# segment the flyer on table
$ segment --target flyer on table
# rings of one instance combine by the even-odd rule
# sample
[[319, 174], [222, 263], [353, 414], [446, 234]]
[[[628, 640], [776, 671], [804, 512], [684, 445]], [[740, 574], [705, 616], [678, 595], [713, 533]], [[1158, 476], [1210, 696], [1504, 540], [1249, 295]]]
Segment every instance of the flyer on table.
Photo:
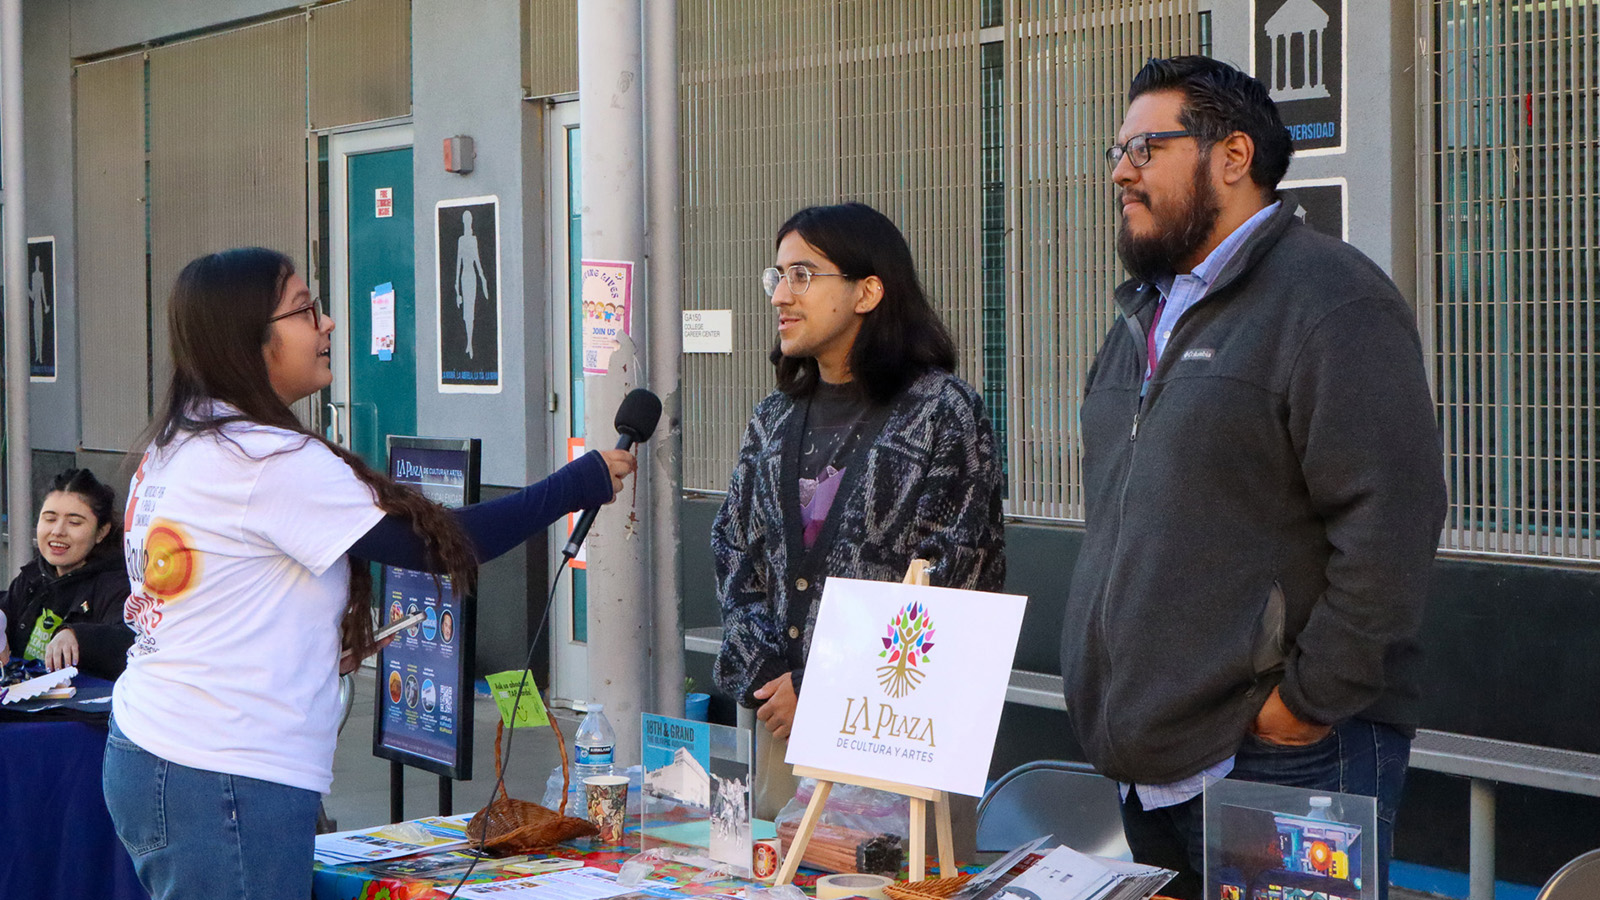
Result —
[[1026, 601], [1022, 596], [835, 578], [826, 582], [786, 760], [790, 763], [975, 796], [983, 793]]

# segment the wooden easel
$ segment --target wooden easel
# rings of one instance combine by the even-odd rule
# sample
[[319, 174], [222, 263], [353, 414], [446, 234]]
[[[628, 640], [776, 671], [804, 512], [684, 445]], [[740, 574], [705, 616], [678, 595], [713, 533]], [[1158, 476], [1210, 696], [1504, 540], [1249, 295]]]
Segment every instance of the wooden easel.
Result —
[[[953, 835], [948, 797], [945, 791], [803, 766], [793, 766], [796, 777], [809, 777], [816, 780], [816, 786], [790, 847], [786, 849], [774, 884], [783, 885], [792, 882], [834, 784], [850, 784], [907, 796], [910, 805], [909, 840], [909, 880], [918, 881], [925, 879], [927, 803], [933, 802], [940, 877], [949, 877], [958, 871], [953, 850]], [[929, 585], [926, 560], [916, 559], [911, 562], [902, 583], [925, 586]]]

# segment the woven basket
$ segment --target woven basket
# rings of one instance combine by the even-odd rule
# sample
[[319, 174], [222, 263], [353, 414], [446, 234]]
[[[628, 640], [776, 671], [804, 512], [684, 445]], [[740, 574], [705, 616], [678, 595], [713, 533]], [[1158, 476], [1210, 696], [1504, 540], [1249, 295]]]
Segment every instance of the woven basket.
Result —
[[895, 882], [885, 886], [883, 890], [893, 900], [945, 900], [955, 893], [974, 877], [972, 874], [961, 874], [953, 876], [934, 879], [926, 879], [914, 882]]
[[500, 787], [499, 793], [468, 822], [467, 835], [472, 841], [486, 849], [504, 853], [523, 853], [546, 848], [573, 838], [598, 834], [598, 829], [586, 820], [565, 815], [570, 766], [563, 736], [555, 717], [552, 713], [547, 717], [549, 725], [555, 733], [561, 756], [563, 781], [559, 811], [553, 811], [536, 803], [510, 798], [503, 787], [501, 750], [504, 731], [503, 721], [498, 723], [494, 750], [496, 777]]

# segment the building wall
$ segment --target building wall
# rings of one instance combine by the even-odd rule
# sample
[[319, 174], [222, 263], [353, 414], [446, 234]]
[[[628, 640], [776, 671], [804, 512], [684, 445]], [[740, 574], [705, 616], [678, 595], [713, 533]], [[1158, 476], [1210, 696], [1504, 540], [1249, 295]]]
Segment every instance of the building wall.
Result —
[[192, 32], [214, 29], [222, 25], [282, 11], [297, 5], [278, 0], [68, 0], [64, 3], [51, 0], [29, 0], [28, 6], [60, 6], [70, 9], [70, 55], [75, 58], [92, 56], [112, 50]]
[[[542, 106], [523, 102], [522, 8], [516, 0], [474, 3], [471, 17], [461, 15], [461, 5], [431, 0], [414, 4], [410, 26], [414, 95], [418, 333], [423, 348], [435, 341], [433, 204], [440, 199], [493, 194], [500, 197], [502, 392], [490, 396], [440, 395], [436, 366], [423, 365], [418, 376], [418, 429], [423, 434], [479, 436], [483, 441], [485, 496], [491, 497], [544, 475], [550, 468], [545, 444], [545, 354], [541, 350], [545, 331], [543, 216], [534, 215], [525, 231], [523, 203], [530, 198], [541, 209], [543, 192]], [[299, 7], [283, 2], [27, 2], [28, 234], [57, 236], [60, 348], [58, 383], [32, 386], [33, 445], [40, 451], [69, 451], [116, 483], [121, 454], [83, 451], [75, 292], [73, 66], [83, 58], [144, 43], [196, 38], [187, 48], [205, 47], [220, 32], [273, 15], [294, 14]], [[480, 590], [484, 628], [479, 660], [490, 670], [521, 665], [530, 622], [529, 585], [543, 585], [546, 555], [537, 541], [532, 554], [522, 547], [483, 568]], [[452, 134], [471, 134], [479, 144], [476, 171], [464, 177], [443, 172], [440, 141]], [[304, 196], [308, 168], [299, 160], [274, 168], [257, 187], [279, 196]], [[364, 90], [360, 85], [311, 78], [329, 90]], [[35, 455], [52, 475], [63, 457]], [[116, 350], [146, 356], [143, 338]], [[148, 296], [119, 296], [117, 301], [145, 308]], [[205, 193], [181, 198], [205, 210]], [[525, 282], [541, 286], [526, 303]], [[305, 246], [283, 247], [299, 258]], [[115, 452], [118, 441], [94, 446]]]
[[[1415, 305], [1413, 184], [1414, 178], [1411, 60], [1412, 9], [1410, 3], [1358, 4], [1344, 0], [1345, 68], [1345, 151], [1338, 153], [1299, 153], [1293, 159], [1285, 180], [1345, 178], [1348, 182], [1348, 240], [1370, 257], [1400, 285], [1403, 294]], [[1251, 9], [1257, 0], [1214, 0], [1211, 4], [1214, 47], [1212, 56], [1251, 70]]]
[[[479, 0], [468, 17], [453, 0], [414, 0], [412, 35], [416, 280], [418, 303], [417, 337], [420, 348], [417, 379], [418, 427], [421, 434], [478, 437], [483, 441], [483, 484], [507, 488], [519, 487], [544, 476], [550, 470], [544, 398], [548, 395], [545, 345], [548, 311], [544, 256], [543, 205], [524, 205], [526, 198], [543, 198], [543, 106], [523, 102], [522, 7], [520, 0]], [[435, 204], [442, 200], [493, 195], [499, 198], [501, 391], [494, 394], [441, 394], [436, 358], [438, 289]], [[482, 568], [480, 594], [479, 658], [484, 672], [521, 666], [532, 627], [542, 609], [547, 566], [543, 535]], [[464, 175], [443, 171], [442, 141], [452, 135], [470, 135], [477, 145], [474, 171]]]
[[[540, 228], [541, 216], [522, 214], [526, 154], [539, 158], [540, 146], [524, 147], [525, 116], [536, 115], [538, 108], [522, 103], [521, 8], [520, 0], [482, 0], [473, 4], [473, 16], [462, 15], [460, 4], [444, 0], [417, 0], [413, 8], [413, 111], [415, 134], [414, 174], [417, 203], [416, 228], [419, 344], [432, 349], [437, 341], [437, 318], [423, 310], [437, 299], [434, 204], [445, 199], [494, 195], [500, 198], [499, 245], [501, 249], [501, 391], [496, 394], [440, 394], [437, 365], [418, 365], [418, 427], [427, 434], [471, 434], [483, 438], [484, 482], [503, 485], [524, 485], [531, 472], [543, 476], [546, 465], [543, 451], [543, 419], [538, 402], [545, 394], [544, 354], [523, 352], [530, 334], [542, 347], [545, 311], [544, 292], [538, 281], [530, 282], [525, 227]], [[470, 135], [477, 142], [475, 170], [465, 176], [443, 171], [442, 140], [456, 134]], [[543, 266], [536, 263], [531, 274], [538, 278]]]
[[73, 180], [72, 73], [67, 51], [69, 11], [67, 4], [37, 2], [24, 4], [24, 151], [26, 223], [28, 237], [55, 236], [57, 381], [32, 383], [28, 391], [30, 439], [35, 450], [72, 451], [78, 446], [79, 426], [77, 414], [78, 376], [75, 230], [72, 185]]

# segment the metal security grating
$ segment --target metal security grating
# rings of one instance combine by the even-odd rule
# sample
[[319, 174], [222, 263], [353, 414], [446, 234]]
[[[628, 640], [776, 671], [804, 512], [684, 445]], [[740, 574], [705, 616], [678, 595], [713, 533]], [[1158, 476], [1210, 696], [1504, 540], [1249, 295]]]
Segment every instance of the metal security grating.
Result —
[[86, 449], [126, 451], [149, 420], [150, 388], [145, 349], [149, 332], [146, 298], [145, 61], [140, 53], [78, 66], [75, 70], [76, 215], [78, 250], [78, 322], [81, 366], [82, 443]]
[[772, 312], [759, 285], [759, 271], [772, 263], [772, 235], [795, 209], [838, 197], [840, 59], [835, 47], [839, 24], [834, 0], [800, 0], [783, 6], [723, 0], [683, 0], [679, 6], [683, 261], [683, 309], [733, 309], [733, 355], [685, 355], [683, 362], [683, 483], [687, 489], [725, 490], [751, 408], [773, 384], [767, 356], [774, 338]]
[[893, 220], [907, 237], [925, 292], [953, 335], [958, 354], [957, 374], [981, 388], [982, 313], [980, 137], [981, 67], [977, 12], [971, 2], [946, 3], [857, 0], [839, 3], [840, 100], [839, 197], [869, 203]]
[[1004, 41], [989, 41], [981, 46], [981, 137], [980, 160], [982, 197], [981, 254], [982, 288], [982, 359], [984, 379], [980, 387], [994, 432], [1004, 471], [1008, 458], [1008, 367], [1006, 281], [1006, 165], [1004, 67]]
[[1595, 85], [1600, 74], [1600, 8], [1593, 2], [1533, 3], [1462, 3], [1434, 1], [1418, 5], [1419, 209], [1419, 319], [1437, 395], [1452, 504], [1441, 544], [1447, 550], [1590, 561], [1599, 558], [1596, 493], [1600, 488], [1596, 360], [1600, 193], [1600, 126]]
[[1114, 250], [1114, 212], [1102, 155], [1122, 116], [1126, 83], [1148, 56], [1197, 51], [1201, 26], [1194, 0], [1137, 3], [1018, 0], [1014, 3], [806, 0], [782, 8], [724, 0], [684, 0], [680, 8], [686, 309], [734, 309], [734, 354], [689, 356], [684, 361], [684, 485], [691, 490], [723, 490], [752, 405], [771, 388], [772, 315], [755, 277], [771, 261], [771, 236], [786, 216], [804, 204], [859, 198], [881, 209], [904, 229], [932, 300], [958, 341], [960, 375], [984, 390], [1008, 449], [1011, 513], [1067, 519], [1082, 516], [1076, 469], [1077, 403], [1092, 356], [1112, 318], [1110, 292], [1121, 276]]
[[170, 356], [165, 325], [168, 296], [181, 268], [200, 254], [242, 245], [263, 245], [289, 254], [303, 272], [307, 244], [306, 155], [306, 23], [303, 14], [151, 50], [149, 60], [151, 207], [150, 281], [156, 385], [169, 381]]
[[411, 111], [411, 0], [344, 0], [307, 11], [308, 105], [310, 129], [316, 130], [410, 115]]
[[[273, 245], [301, 261], [307, 250], [307, 127], [328, 128], [409, 114], [410, 108], [410, 0], [342, 0], [257, 24], [188, 37], [143, 52], [74, 66], [80, 337], [83, 353], [83, 445], [99, 450], [124, 451], [148, 421], [152, 392], [159, 399], [168, 381], [166, 299], [179, 268], [199, 253], [245, 243]], [[311, 406], [303, 403], [295, 408], [304, 417]]]
[[1193, 0], [1136, 3], [1018, 0], [1009, 34], [1010, 127], [1013, 167], [1010, 181], [1010, 274], [1014, 313], [1009, 337], [1012, 392], [1008, 410], [1010, 514], [1081, 521], [1083, 510], [1078, 409], [1095, 352], [1115, 317], [1111, 291], [1125, 277], [1115, 252], [1116, 211], [1103, 153], [1123, 119], [1128, 82], [1149, 57], [1198, 52], [1201, 22]]
[[981, 386], [982, 312], [979, 145], [980, 62], [977, 11], [972, 3], [811, 0], [783, 7], [721, 0], [700, 0], [680, 5], [686, 309], [734, 309], [734, 355], [688, 357], [684, 364], [684, 484], [688, 489], [719, 490], [725, 488], [751, 408], [771, 387], [772, 312], [758, 285], [757, 273], [771, 262], [773, 234], [786, 217], [802, 206], [851, 199], [870, 203], [895, 221], [907, 236], [926, 290], [957, 340], [962, 376]]
[[526, 41], [524, 53], [524, 87], [528, 97], [545, 97], [575, 92], [578, 88], [577, 15], [579, 0], [526, 0], [524, 30]]

